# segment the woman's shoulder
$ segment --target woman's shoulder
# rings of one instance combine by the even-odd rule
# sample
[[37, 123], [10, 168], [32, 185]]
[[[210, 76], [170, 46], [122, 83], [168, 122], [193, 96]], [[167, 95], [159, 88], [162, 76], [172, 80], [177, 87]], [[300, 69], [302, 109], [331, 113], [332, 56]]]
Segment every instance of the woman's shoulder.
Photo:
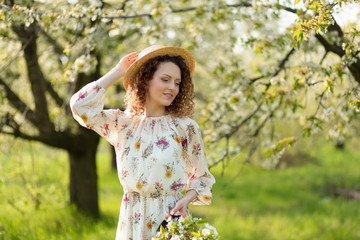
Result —
[[175, 117], [179, 122], [186, 123], [195, 123], [197, 122], [188, 116], [184, 116], [182, 117]]
[[117, 115], [117, 119], [123, 121], [132, 121], [132, 117], [130, 113], [126, 110], [114, 109], [111, 110]]
[[197, 122], [193, 119], [187, 116], [183, 116], [185, 117], [176, 117], [172, 118], [172, 121], [179, 127], [184, 130], [188, 129], [190, 127], [194, 127], [198, 128], [199, 126]]

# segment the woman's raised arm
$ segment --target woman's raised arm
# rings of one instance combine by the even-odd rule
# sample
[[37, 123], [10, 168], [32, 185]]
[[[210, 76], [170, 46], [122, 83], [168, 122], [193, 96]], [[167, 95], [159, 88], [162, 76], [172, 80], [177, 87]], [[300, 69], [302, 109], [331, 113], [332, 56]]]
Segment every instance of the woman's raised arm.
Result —
[[103, 76], [99, 79], [96, 82], [96, 84], [106, 89], [109, 87], [124, 76], [129, 67], [137, 60], [138, 56], [139, 55], [135, 52], [131, 52], [133, 53], [128, 54], [122, 58], [121, 59], [117, 64], [116, 66]]

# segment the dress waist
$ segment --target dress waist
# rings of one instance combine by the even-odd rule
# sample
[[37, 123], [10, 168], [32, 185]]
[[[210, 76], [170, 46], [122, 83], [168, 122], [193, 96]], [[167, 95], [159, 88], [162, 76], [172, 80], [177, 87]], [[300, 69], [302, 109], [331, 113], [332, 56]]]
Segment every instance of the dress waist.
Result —
[[159, 192], [148, 192], [150, 193], [144, 192], [140, 192], [129, 190], [125, 190], [124, 192], [124, 196], [126, 199], [126, 196], [131, 196], [137, 198], [160, 198], [173, 197], [177, 198], [182, 195], [180, 191]]

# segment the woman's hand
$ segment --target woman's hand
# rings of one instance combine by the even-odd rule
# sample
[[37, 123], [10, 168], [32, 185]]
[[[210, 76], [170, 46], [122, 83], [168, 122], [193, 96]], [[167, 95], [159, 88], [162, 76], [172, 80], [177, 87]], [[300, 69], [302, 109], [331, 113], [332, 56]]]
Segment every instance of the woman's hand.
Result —
[[191, 189], [192, 190], [187, 191], [184, 197], [177, 202], [175, 206], [170, 212], [171, 213], [167, 213], [168, 217], [171, 215], [180, 215], [185, 218], [187, 217], [188, 204], [194, 199], [196, 198], [198, 194], [197, 193], [195, 190]]
[[115, 67], [115, 68], [119, 73], [120, 71], [121, 76], [124, 76], [129, 67], [138, 59], [138, 54], [137, 52], [133, 52], [129, 54], [128, 54], [122, 58], [121, 59], [117, 64]]
[[123, 77], [128, 69], [138, 58], [138, 54], [135, 52], [128, 54], [120, 60], [114, 68], [113, 68], [107, 73], [95, 82], [99, 85], [106, 89]]
[[185, 218], [187, 216], [188, 202], [184, 197], [177, 202], [175, 206], [170, 212], [171, 213], [167, 213], [167, 217], [170, 217], [170, 215], [180, 215]]

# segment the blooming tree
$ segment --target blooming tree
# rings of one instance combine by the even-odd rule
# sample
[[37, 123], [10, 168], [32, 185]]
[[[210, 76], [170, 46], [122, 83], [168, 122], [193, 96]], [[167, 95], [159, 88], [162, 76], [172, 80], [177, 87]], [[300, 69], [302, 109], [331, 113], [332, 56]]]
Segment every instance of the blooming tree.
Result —
[[[247, 156], [243, 162], [249, 162], [255, 152], [265, 152], [265, 166], [273, 166], [286, 148], [293, 145], [302, 138], [324, 129], [330, 138], [342, 142], [354, 133], [349, 130], [357, 121], [358, 102], [357, 89], [360, 80], [359, 45], [359, 30], [357, 25], [340, 26], [333, 15], [350, 4], [356, 9], [360, 4], [349, 0], [317, 0], [289, 1], [267, 0], [239, 1], [231, 0], [211, 1], [197, 0], [193, 1], [125, 0], [121, 2], [113, 0], [69, 0], [39, 1], [5, 0], [0, 5], [0, 30], [1, 40], [0, 97], [2, 107], [0, 111], [0, 132], [5, 135], [36, 141], [68, 151], [70, 166], [70, 200], [81, 209], [98, 215], [97, 190], [95, 155], [99, 139], [97, 135], [77, 125], [72, 119], [68, 104], [70, 96], [87, 83], [96, 80], [113, 66], [126, 53], [142, 49], [150, 44], [179, 45], [191, 50], [197, 60], [197, 71], [195, 77], [198, 105], [204, 110], [195, 116], [201, 119], [206, 143], [219, 151], [212, 151], [208, 154], [211, 166], [219, 164], [226, 166], [227, 160], [243, 151]], [[281, 137], [274, 123], [285, 118], [300, 122], [301, 131], [296, 135]], [[113, 107], [123, 103], [119, 100], [125, 92], [119, 83], [109, 96], [108, 106]]]

